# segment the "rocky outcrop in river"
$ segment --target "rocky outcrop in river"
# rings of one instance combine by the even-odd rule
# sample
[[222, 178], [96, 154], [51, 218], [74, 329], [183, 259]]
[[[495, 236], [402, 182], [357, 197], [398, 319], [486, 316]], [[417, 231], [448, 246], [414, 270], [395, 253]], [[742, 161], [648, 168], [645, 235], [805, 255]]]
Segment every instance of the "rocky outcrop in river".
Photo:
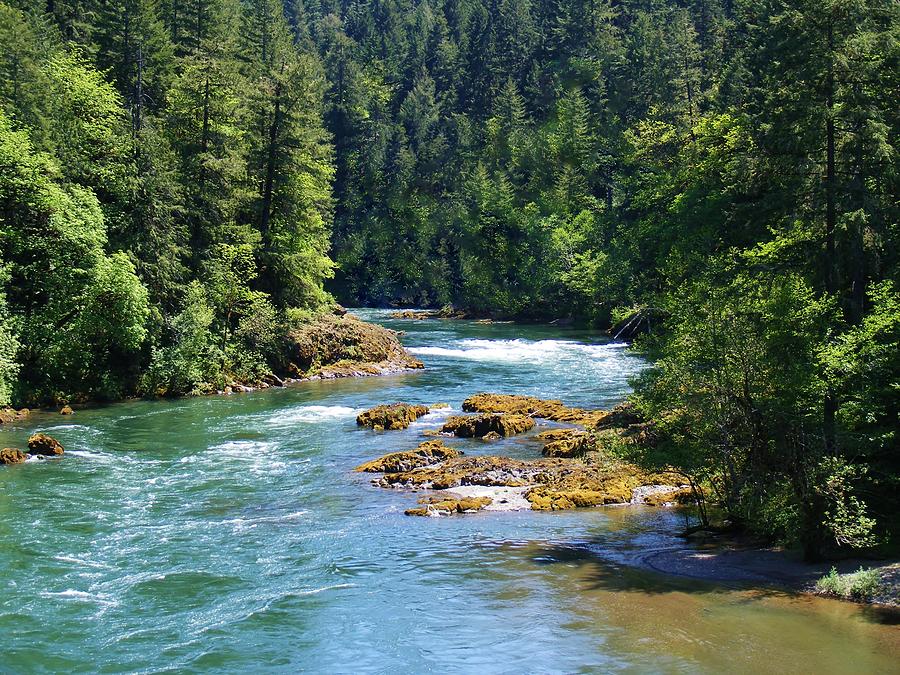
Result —
[[652, 434], [629, 406], [620, 406], [610, 411], [586, 410], [564, 406], [560, 401], [513, 395], [481, 394], [465, 399], [463, 409], [481, 414], [450, 417], [440, 431], [468, 438], [507, 436], [532, 429], [537, 418], [580, 425], [573, 428], [550, 429], [538, 435], [537, 440], [543, 442], [543, 458], [526, 460], [497, 456], [464, 456], [439, 441], [427, 441], [414, 450], [390, 454], [361, 466], [356, 470], [384, 473], [375, 483], [384, 487], [434, 490], [435, 494], [420, 499], [421, 506], [407, 511], [411, 515], [444, 515], [487, 509], [507, 509], [558, 510], [612, 504], [638, 504], [659, 505], [690, 502], [693, 494], [678, 474], [666, 471], [650, 472], [617, 457], [609, 451], [626, 443], [649, 442]]
[[48, 457], [55, 457], [64, 454], [64, 449], [61, 443], [56, 439], [49, 435], [42, 433], [38, 433], [31, 436], [28, 440], [28, 454], [16, 448], [3, 448], [0, 452], [0, 465], [9, 465], [23, 463], [31, 456]]
[[453, 448], [447, 446], [440, 440], [424, 441], [414, 450], [391, 453], [380, 458], [356, 467], [356, 472], [385, 473], [398, 473], [407, 472], [417, 468], [431, 465], [460, 456], [459, 452]]
[[321, 379], [388, 374], [425, 368], [424, 364], [407, 352], [398, 339], [398, 333], [377, 325], [368, 323], [347, 314], [342, 316], [334, 315], [324, 315], [290, 332], [287, 352], [287, 369], [293, 376], [305, 379]]
[[609, 412], [600, 410], [587, 410], [565, 406], [561, 401], [541, 399], [529, 396], [503, 394], [479, 393], [468, 398], [463, 402], [462, 409], [467, 412], [516, 414], [590, 427], [596, 426]]
[[0, 425], [7, 424], [11, 424], [25, 419], [29, 416], [30, 412], [29, 410], [24, 408], [20, 410], [18, 410], [11, 408], [2, 408], [0, 411]]

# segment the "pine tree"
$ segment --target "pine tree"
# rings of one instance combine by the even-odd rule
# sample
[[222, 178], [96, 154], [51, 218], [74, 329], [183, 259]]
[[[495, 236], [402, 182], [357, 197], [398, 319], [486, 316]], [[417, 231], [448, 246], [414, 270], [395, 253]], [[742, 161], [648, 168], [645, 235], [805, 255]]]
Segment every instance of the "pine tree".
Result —
[[326, 253], [332, 214], [330, 187], [334, 172], [328, 136], [323, 127], [324, 82], [320, 64], [313, 56], [298, 52], [291, 38], [289, 26], [279, 3], [272, 0], [256, 0], [245, 7], [243, 56], [247, 77], [257, 90], [249, 109], [250, 149], [248, 169], [256, 192], [245, 213], [260, 236], [260, 286], [283, 306], [314, 307], [324, 302], [323, 280], [332, 274], [333, 264]]

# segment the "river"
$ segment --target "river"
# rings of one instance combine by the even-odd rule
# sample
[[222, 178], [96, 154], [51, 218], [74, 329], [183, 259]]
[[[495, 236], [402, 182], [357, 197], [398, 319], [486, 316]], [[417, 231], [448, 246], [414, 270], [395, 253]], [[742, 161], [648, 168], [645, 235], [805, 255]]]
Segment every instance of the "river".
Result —
[[[464, 397], [483, 390], [562, 398], [566, 404], [605, 408], [621, 400], [644, 363], [622, 346], [574, 329], [449, 321], [391, 321], [383, 310], [360, 310], [358, 315], [407, 332], [403, 340], [428, 366], [424, 372], [376, 378], [306, 383], [247, 394], [166, 401], [137, 401], [76, 411], [72, 418], [37, 413], [25, 426], [0, 429], [0, 446], [22, 446], [36, 428], [58, 437], [68, 449], [63, 459], [0, 468], [0, 672], [459, 672], [897, 672], [900, 644], [897, 627], [852, 604], [758, 588], [669, 577], [621, 564], [630, 550], [670, 545], [683, 517], [674, 511], [637, 507], [613, 507], [554, 513], [488, 512], [449, 518], [404, 517], [417, 495], [375, 487], [353, 467], [386, 452], [416, 446], [424, 429], [437, 427], [448, 410], [424, 417], [406, 431], [377, 433], [355, 427], [356, 412], [382, 402], [449, 403], [457, 411]], [[540, 446], [526, 437], [495, 442], [458, 441], [464, 451], [535, 457]]]

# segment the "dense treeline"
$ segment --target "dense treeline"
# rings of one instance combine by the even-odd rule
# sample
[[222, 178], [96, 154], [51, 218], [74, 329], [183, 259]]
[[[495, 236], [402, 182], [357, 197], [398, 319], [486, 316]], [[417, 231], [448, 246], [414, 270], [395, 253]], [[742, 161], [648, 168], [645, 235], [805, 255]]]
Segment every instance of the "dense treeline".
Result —
[[183, 391], [230, 376], [251, 377], [271, 364], [281, 334], [329, 301], [325, 283], [342, 299], [361, 304], [455, 305], [477, 312], [528, 318], [570, 317], [604, 326], [628, 316], [657, 328], [642, 343], [658, 364], [638, 384], [636, 402], [655, 422], [661, 442], [641, 459], [677, 464], [734, 521], [787, 540], [802, 539], [811, 555], [830, 542], [865, 547], [877, 540], [896, 513], [900, 314], [898, 295], [897, 102], [900, 97], [900, 7], [892, 0], [126, 0], [0, 1], [0, 236], [0, 403]]
[[0, 2], [0, 252], [4, 273], [5, 302], [0, 340], [0, 404], [117, 397], [130, 393], [183, 393], [199, 386], [221, 386], [226, 378], [252, 379], [269, 369], [279, 338], [297, 318], [329, 302], [322, 285], [334, 267], [327, 254], [332, 216], [333, 147], [324, 125], [325, 74], [316, 54], [298, 45], [279, 1], [195, 0], [184, 2], [75, 0], [71, 2]]

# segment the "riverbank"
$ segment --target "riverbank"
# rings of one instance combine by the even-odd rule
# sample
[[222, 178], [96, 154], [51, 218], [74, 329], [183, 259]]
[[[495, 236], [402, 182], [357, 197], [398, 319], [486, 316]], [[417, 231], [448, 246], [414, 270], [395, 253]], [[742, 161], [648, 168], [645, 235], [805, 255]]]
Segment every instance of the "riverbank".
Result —
[[[767, 547], [751, 540], [732, 536], [707, 536], [703, 540], [678, 546], [636, 551], [617, 558], [617, 562], [662, 574], [711, 582], [758, 585], [778, 588], [804, 594], [818, 595], [876, 606], [895, 612], [900, 619], [900, 563], [857, 558], [809, 563], [802, 561], [800, 553], [775, 547]], [[823, 592], [816, 584], [834, 568], [841, 574], [852, 574], [861, 568], [870, 570], [882, 578], [881, 588], [871, 596], [857, 598]]]
[[424, 363], [409, 353], [398, 340], [401, 333], [377, 324], [364, 321], [338, 306], [334, 311], [321, 313], [296, 326], [285, 335], [280, 354], [269, 363], [269, 371], [243, 378], [233, 373], [220, 373], [220, 382], [195, 382], [188, 392], [162, 383], [140, 395], [125, 396], [117, 400], [63, 399], [54, 404], [18, 409], [10, 407], [0, 409], [0, 426], [20, 423], [34, 412], [70, 415], [76, 411], [99, 404], [106, 405], [143, 398], [167, 398], [202, 395], [227, 395], [251, 392], [306, 381], [387, 375], [424, 369]]
[[[414, 449], [395, 451], [357, 467], [356, 472], [381, 474], [372, 485], [418, 493], [418, 506], [405, 510], [406, 515], [438, 517], [489, 511], [552, 511], [601, 506], [692, 507], [697, 496], [681, 475], [670, 470], [647, 471], [612, 454], [624, 445], [656, 443], [654, 431], [627, 403], [608, 411], [571, 408], [558, 401], [518, 395], [481, 393], [466, 398], [461, 406], [464, 415], [447, 418], [438, 430], [427, 429], [422, 434], [431, 437]], [[813, 564], [803, 562], [797, 553], [770, 546], [746, 536], [701, 531], [673, 546], [639, 550], [618, 559], [620, 563], [667, 575], [728, 583], [755, 583], [800, 593], [811, 593], [898, 609], [900, 565], [853, 559]], [[469, 437], [491, 442], [533, 430], [536, 421], [545, 428], [532, 438], [541, 444], [544, 459], [526, 460], [490, 455], [467, 456], [433, 437]], [[380, 420], [387, 410], [403, 413], [403, 425], [374, 427], [403, 429], [430, 410], [420, 405], [413, 415], [406, 413], [414, 406], [398, 403], [362, 413], [357, 420], [363, 426], [376, 411]], [[856, 591], [857, 577], [869, 583], [866, 592]], [[822, 582], [831, 570], [830, 585]]]

